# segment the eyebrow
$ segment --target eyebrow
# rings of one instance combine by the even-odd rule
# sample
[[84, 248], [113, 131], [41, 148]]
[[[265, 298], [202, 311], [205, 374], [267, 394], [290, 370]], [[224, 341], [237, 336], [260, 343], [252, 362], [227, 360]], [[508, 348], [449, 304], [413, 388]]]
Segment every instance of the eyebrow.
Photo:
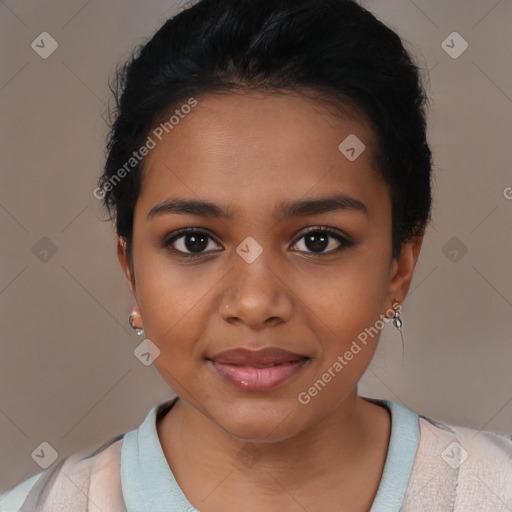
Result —
[[[281, 220], [294, 217], [312, 215], [337, 211], [347, 211], [358, 212], [368, 216], [369, 212], [365, 204], [360, 200], [341, 194], [336, 194], [325, 197], [305, 199], [280, 203], [276, 208], [273, 215], [276, 220]], [[146, 218], [152, 218], [158, 215], [165, 214], [189, 214], [207, 217], [230, 219], [234, 216], [235, 212], [232, 208], [216, 204], [208, 201], [174, 198], [170, 198], [152, 207]]]

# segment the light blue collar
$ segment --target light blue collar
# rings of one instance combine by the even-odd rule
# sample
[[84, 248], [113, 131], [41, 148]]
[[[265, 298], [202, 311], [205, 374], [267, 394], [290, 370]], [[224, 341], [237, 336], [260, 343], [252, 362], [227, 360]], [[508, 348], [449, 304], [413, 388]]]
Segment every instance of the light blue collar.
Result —
[[[170, 469], [162, 449], [156, 428], [156, 421], [159, 410], [172, 407], [178, 397], [153, 407], [139, 428], [124, 434], [121, 455], [121, 480], [123, 495], [128, 512], [145, 512], [149, 509], [153, 512], [191, 512], [196, 510], [189, 502], [178, 485]], [[382, 477], [375, 499], [370, 512], [398, 512], [402, 504], [419, 442], [419, 433], [418, 414], [389, 400], [364, 398], [390, 409], [392, 422], [389, 447]]]
[[370, 512], [398, 512], [401, 508], [420, 440], [419, 419], [418, 414], [394, 402], [388, 400], [364, 398], [387, 407], [391, 413], [391, 430], [388, 451], [382, 476], [377, 493], [371, 508]]

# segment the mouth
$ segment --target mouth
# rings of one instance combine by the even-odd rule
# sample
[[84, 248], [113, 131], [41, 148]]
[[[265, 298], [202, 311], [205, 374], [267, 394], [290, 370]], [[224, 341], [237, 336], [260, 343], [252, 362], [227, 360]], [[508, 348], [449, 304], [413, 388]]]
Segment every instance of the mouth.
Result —
[[222, 352], [206, 359], [216, 372], [220, 376], [238, 388], [247, 391], [262, 391], [272, 389], [293, 377], [303, 369], [311, 358], [307, 356], [298, 354], [274, 347], [270, 347], [256, 351], [242, 348]]

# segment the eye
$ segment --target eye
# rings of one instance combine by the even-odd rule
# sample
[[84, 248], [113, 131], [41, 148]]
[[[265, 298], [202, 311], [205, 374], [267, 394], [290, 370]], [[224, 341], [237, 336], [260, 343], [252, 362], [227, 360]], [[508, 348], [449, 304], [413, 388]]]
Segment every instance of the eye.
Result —
[[[222, 248], [207, 232], [196, 228], [184, 228], [174, 232], [163, 240], [162, 247], [166, 248], [180, 256], [191, 257], [203, 255], [210, 252], [215, 252]], [[354, 245], [354, 242], [332, 229], [322, 226], [309, 228], [293, 246], [299, 246], [298, 251], [321, 255], [331, 254]], [[301, 243], [306, 249], [300, 247]]]
[[[309, 252], [315, 254], [323, 255], [324, 254], [331, 254], [342, 250], [347, 247], [353, 246], [354, 242], [350, 240], [336, 231], [322, 226], [309, 228], [308, 230], [296, 243], [296, 245], [301, 245], [307, 249], [306, 251], [303, 249], [299, 248], [300, 251]], [[304, 242], [300, 241], [304, 238]], [[336, 241], [329, 240], [330, 238]]]
[[211, 246], [211, 242], [220, 247], [207, 232], [194, 228], [183, 228], [173, 233], [162, 242], [162, 246], [179, 255], [190, 257], [205, 254], [205, 250], [206, 249], [210, 249], [206, 252], [211, 252], [215, 250]]

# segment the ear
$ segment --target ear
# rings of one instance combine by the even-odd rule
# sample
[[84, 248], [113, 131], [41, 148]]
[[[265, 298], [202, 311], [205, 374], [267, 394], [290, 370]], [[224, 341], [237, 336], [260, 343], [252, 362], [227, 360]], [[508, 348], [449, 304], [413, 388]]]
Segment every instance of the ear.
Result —
[[134, 277], [132, 273], [132, 269], [128, 260], [126, 246], [126, 239], [122, 237], [118, 237], [117, 246], [117, 253], [118, 259], [123, 270], [127, 278], [129, 288], [134, 298], [136, 290]]
[[399, 258], [392, 261], [390, 273], [390, 279], [388, 287], [387, 304], [391, 304], [393, 299], [397, 299], [402, 305], [406, 297], [413, 277], [413, 272], [417, 262], [424, 237], [424, 228], [421, 228], [413, 238], [402, 246]]

